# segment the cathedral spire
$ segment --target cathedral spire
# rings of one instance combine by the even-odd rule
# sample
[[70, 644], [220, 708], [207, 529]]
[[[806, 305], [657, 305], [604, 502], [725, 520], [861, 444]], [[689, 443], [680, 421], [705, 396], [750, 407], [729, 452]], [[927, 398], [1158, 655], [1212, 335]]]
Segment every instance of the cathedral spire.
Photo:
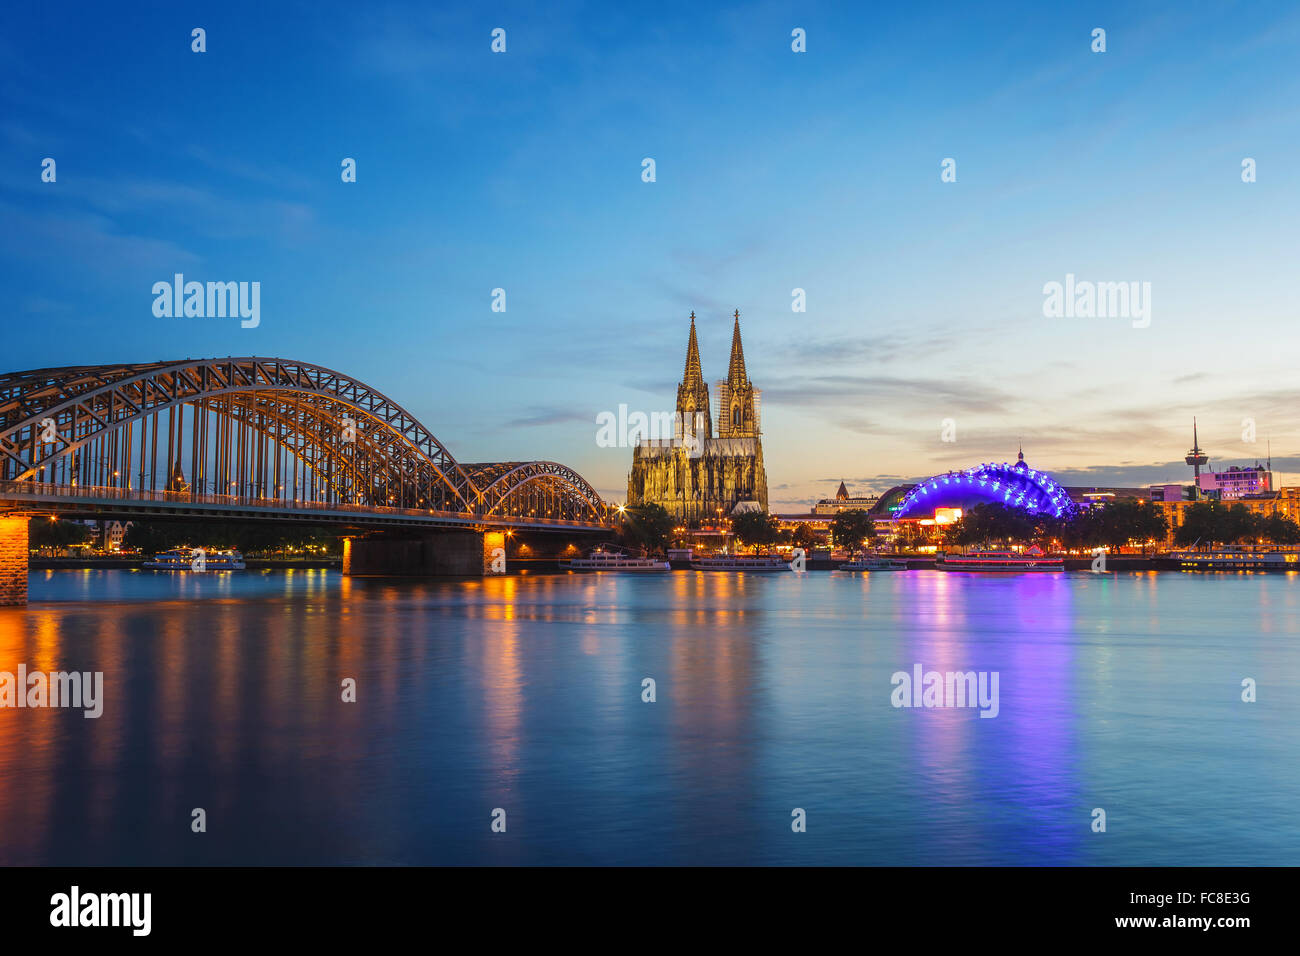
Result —
[[757, 438], [760, 433], [759, 418], [759, 406], [760, 392], [754, 388], [747, 375], [739, 325], [739, 309], [734, 314], [733, 339], [727, 379], [718, 383], [719, 405], [719, 437], [730, 438]]
[[686, 362], [682, 385], [693, 389], [704, 383], [701, 365], [695, 322], [695, 314], [693, 309], [690, 314], [690, 329]]
[[734, 314], [733, 338], [728, 375], [728, 380], [733, 386], [745, 383], [747, 379], [743, 350], [739, 325], [739, 313], [738, 308]]
[[688, 432], [702, 440], [712, 437], [711, 416], [708, 385], [703, 377], [695, 323], [695, 312], [690, 313], [690, 327], [687, 356], [683, 378], [678, 388], [677, 405], [676, 438], [683, 439]]

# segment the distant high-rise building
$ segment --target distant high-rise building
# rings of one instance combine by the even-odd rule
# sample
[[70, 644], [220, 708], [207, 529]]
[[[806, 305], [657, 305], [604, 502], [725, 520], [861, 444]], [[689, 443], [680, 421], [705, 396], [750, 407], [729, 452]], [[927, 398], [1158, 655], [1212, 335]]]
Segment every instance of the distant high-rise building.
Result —
[[1217, 492], [1217, 497], [1221, 500], [1232, 500], [1273, 491], [1273, 476], [1269, 468], [1256, 462], [1254, 466], [1237, 467], [1233, 466], [1224, 471], [1210, 471], [1198, 477], [1198, 490], [1203, 493]]
[[1185, 458], [1186, 464], [1194, 469], [1194, 498], [1200, 498], [1200, 469], [1208, 463], [1208, 458], [1200, 448], [1197, 435], [1196, 419], [1194, 417], [1194, 439], [1193, 446]]

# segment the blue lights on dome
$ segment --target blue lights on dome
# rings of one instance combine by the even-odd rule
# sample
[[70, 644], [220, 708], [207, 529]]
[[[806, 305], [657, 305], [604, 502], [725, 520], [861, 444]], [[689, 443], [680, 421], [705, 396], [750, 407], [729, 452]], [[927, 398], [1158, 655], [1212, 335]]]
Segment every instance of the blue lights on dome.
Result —
[[951, 507], [968, 509], [982, 503], [998, 503], [1037, 514], [1041, 513], [1057, 517], [1068, 517], [1077, 513], [1077, 507], [1064, 488], [1045, 473], [1027, 468], [1022, 459], [1014, 464], [983, 464], [963, 471], [934, 476], [923, 481], [907, 494], [894, 514], [897, 519], [919, 514], [933, 514], [936, 507]]

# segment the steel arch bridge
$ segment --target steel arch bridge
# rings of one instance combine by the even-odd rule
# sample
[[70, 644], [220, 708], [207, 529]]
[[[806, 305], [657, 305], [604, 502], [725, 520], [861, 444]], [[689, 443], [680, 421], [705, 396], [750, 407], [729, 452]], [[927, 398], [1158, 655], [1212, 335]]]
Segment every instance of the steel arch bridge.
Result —
[[1062, 517], [1073, 515], [1078, 508], [1067, 492], [1046, 473], [1028, 468], [1022, 460], [1014, 464], [986, 463], [963, 471], [931, 476], [915, 486], [903, 499], [894, 515], [899, 520], [927, 511], [932, 513], [935, 507], [959, 507], [967, 509], [982, 503], [998, 503], [1033, 513]]
[[160, 514], [216, 511], [251, 517], [327, 517], [360, 526], [423, 525], [432, 524], [597, 529], [610, 527], [610, 509], [591, 485], [570, 467], [545, 461], [462, 465], [419, 420], [387, 396], [348, 375], [310, 363], [284, 359], [247, 357], [41, 369], [0, 375], [0, 502], [8, 508]]

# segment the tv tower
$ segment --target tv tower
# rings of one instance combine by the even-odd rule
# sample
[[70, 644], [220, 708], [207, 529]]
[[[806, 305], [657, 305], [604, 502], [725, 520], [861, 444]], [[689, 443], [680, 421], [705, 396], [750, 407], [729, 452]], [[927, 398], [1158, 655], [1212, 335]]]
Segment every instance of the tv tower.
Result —
[[1186, 464], [1194, 468], [1194, 483], [1192, 501], [1200, 500], [1201, 496], [1199, 485], [1200, 468], [1208, 463], [1208, 458], [1200, 448], [1198, 443], [1196, 420], [1194, 416], [1194, 437], [1193, 446], [1185, 458]]

